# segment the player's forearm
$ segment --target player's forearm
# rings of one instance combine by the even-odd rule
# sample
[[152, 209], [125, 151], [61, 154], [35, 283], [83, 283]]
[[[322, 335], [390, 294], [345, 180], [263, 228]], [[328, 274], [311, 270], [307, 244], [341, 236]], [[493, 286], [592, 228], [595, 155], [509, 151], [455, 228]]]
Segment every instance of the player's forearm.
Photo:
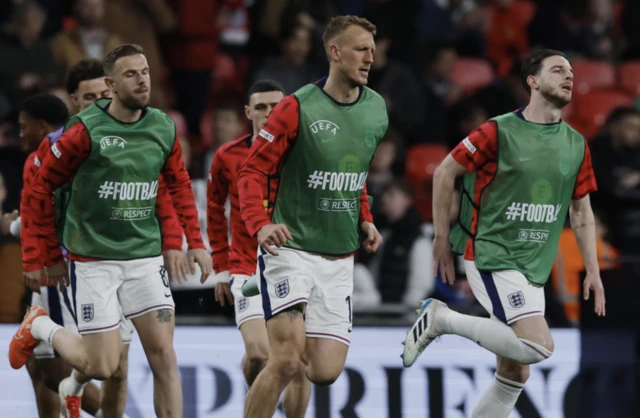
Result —
[[369, 202], [369, 198], [366, 186], [366, 183], [360, 195], [360, 204], [359, 223], [365, 222], [369, 222], [373, 223], [374, 220], [371, 212], [371, 208]]
[[218, 273], [229, 269], [229, 252], [230, 248], [228, 242], [228, 221], [225, 215], [225, 206], [209, 200], [207, 212], [207, 231], [209, 242], [212, 252], [211, 254], [213, 266], [213, 270]]
[[264, 208], [263, 200], [262, 185], [266, 183], [267, 179], [266, 175], [250, 168], [248, 164], [239, 172], [238, 184], [240, 207], [240, 213], [250, 235], [254, 238], [262, 227], [271, 223], [270, 219]]
[[590, 204], [586, 203], [572, 205], [570, 209], [570, 222], [576, 238], [585, 266], [587, 272], [597, 272], [599, 268], [597, 256], [595, 220]]
[[435, 237], [448, 237], [450, 229], [449, 220], [449, 216], [454, 190], [456, 175], [445, 168], [441, 165], [436, 170], [434, 174], [433, 185], [433, 198], [432, 211]]

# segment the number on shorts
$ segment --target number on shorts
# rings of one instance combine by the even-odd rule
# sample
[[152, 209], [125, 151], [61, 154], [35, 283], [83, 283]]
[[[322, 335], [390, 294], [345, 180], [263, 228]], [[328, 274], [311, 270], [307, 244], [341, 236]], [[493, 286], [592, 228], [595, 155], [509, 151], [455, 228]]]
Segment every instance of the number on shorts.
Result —
[[163, 284], [166, 288], [169, 288], [169, 280], [168, 276], [167, 271], [164, 266], [161, 266], [159, 271]]
[[352, 325], [352, 308], [351, 301], [351, 297], [350, 295], [345, 298], [347, 299], [345, 299], [348, 306], [349, 312], [349, 321]]

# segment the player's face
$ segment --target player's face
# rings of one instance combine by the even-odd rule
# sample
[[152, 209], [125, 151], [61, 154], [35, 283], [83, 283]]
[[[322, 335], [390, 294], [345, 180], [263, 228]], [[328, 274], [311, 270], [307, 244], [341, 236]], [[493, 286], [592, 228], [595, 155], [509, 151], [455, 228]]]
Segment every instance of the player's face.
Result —
[[255, 93], [250, 96], [249, 103], [245, 108], [245, 114], [247, 118], [252, 121], [254, 133], [256, 133], [263, 128], [269, 115], [278, 102], [280, 102], [284, 96], [282, 92], [278, 91], [272, 91], [268, 92], [263, 92]]
[[568, 60], [560, 56], [547, 57], [543, 62], [539, 77], [537, 77], [537, 88], [542, 96], [548, 101], [561, 109], [571, 101], [573, 84], [573, 70]]
[[96, 79], [85, 80], [80, 82], [76, 91], [71, 95], [73, 103], [80, 112], [85, 109], [95, 102], [98, 98], [106, 98], [111, 97], [111, 92], [107, 86], [105, 81], [105, 77], [94, 78]]
[[20, 131], [20, 137], [31, 151], [37, 148], [44, 137], [48, 134], [47, 129], [47, 125], [43, 121], [33, 118], [28, 113], [20, 111], [18, 120]]
[[145, 108], [148, 104], [150, 95], [150, 76], [149, 67], [145, 56], [140, 54], [119, 58], [115, 63], [112, 77], [107, 77], [107, 82], [113, 94], [130, 110], [137, 110]]
[[352, 25], [345, 30], [337, 39], [337, 49], [335, 53], [340, 71], [349, 82], [355, 86], [366, 85], [368, 80], [368, 75], [372, 65], [375, 46], [373, 35], [362, 27], [356, 25]]

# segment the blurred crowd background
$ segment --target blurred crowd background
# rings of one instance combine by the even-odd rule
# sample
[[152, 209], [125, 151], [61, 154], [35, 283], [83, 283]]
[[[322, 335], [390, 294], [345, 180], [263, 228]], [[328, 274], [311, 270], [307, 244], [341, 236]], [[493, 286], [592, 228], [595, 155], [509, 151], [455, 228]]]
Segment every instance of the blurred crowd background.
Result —
[[[431, 178], [435, 168], [453, 146], [488, 118], [523, 107], [529, 99], [519, 80], [520, 61], [536, 46], [563, 50], [571, 59], [575, 74], [574, 99], [562, 117], [589, 140], [600, 191], [592, 197], [598, 220], [598, 250], [602, 269], [613, 272], [635, 265], [640, 235], [640, 100], [640, 0], [54, 0], [2, 0], [0, 6], [0, 211], [11, 211], [19, 207], [22, 167], [27, 154], [19, 138], [16, 105], [31, 93], [47, 91], [58, 95], [73, 107], [64, 87], [64, 73], [84, 57], [102, 58], [105, 52], [121, 43], [137, 43], [144, 48], [152, 73], [152, 105], [165, 110], [177, 122], [187, 165], [193, 181], [203, 232], [206, 237], [206, 177], [215, 150], [251, 129], [243, 114], [247, 88], [255, 79], [270, 78], [282, 83], [288, 94], [326, 74], [328, 67], [321, 41], [324, 26], [334, 14], [364, 15], [378, 26], [375, 58], [368, 85], [386, 98], [391, 124], [371, 164], [367, 188], [374, 198], [373, 213], [386, 242], [376, 255], [357, 254], [354, 300], [355, 323], [406, 323], [421, 300], [432, 294], [460, 310], [484, 314], [467, 285], [462, 268], [454, 288], [435, 281], [432, 273]], [[584, 267], [576, 242], [567, 224], [547, 293], [548, 320], [555, 327], [579, 326], [580, 321], [581, 274]], [[18, 320], [28, 296], [21, 280], [18, 242], [4, 237], [0, 247], [0, 320], [8, 322]], [[211, 284], [200, 285], [196, 279], [174, 287], [179, 320], [230, 323], [233, 310], [215, 305]], [[459, 203], [455, 198], [450, 217], [455, 222]], [[603, 274], [606, 288], [611, 286], [611, 274]]]

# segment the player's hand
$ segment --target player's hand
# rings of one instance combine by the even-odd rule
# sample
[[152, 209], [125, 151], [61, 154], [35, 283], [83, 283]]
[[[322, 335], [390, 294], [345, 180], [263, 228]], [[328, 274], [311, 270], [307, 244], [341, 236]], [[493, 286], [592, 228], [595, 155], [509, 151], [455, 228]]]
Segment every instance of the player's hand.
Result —
[[184, 281], [185, 282], [187, 281], [189, 270], [187, 259], [183, 251], [179, 250], [167, 250], [163, 252], [164, 265], [167, 270], [169, 274], [170, 279], [179, 283]]
[[259, 243], [266, 251], [275, 256], [279, 256], [279, 252], [271, 247], [273, 246], [280, 248], [283, 245], [289, 240], [293, 241], [293, 238], [287, 227], [283, 224], [267, 224], [261, 228], [257, 235], [257, 239]]
[[68, 266], [65, 260], [63, 258], [61, 261], [53, 265], [46, 268], [46, 272], [48, 279], [48, 284], [53, 286], [58, 284], [61, 291], [65, 287], [69, 287], [70, 283]]
[[383, 241], [382, 237], [373, 223], [365, 221], [361, 223], [360, 227], [362, 232], [366, 235], [366, 237], [361, 246], [369, 253], [374, 253], [379, 248]]
[[220, 282], [216, 284], [215, 291], [215, 299], [223, 308], [225, 305], [225, 303], [227, 300], [229, 305], [232, 305], [234, 301], [233, 295], [230, 288], [230, 283], [224, 282]]
[[590, 296], [590, 291], [593, 291], [595, 303], [594, 304], [594, 309], [595, 313], [599, 316], [605, 316], [606, 312], [605, 307], [605, 294], [603, 285], [599, 273], [590, 273], [588, 271], [584, 281], [584, 290], [583, 294], [584, 300], [588, 300]]
[[190, 249], [187, 254], [191, 274], [196, 274], [195, 263], [197, 263], [200, 268], [201, 272], [201, 283], [205, 282], [212, 271], [212, 261], [211, 257], [206, 250], [202, 249]]
[[37, 293], [41, 293], [40, 288], [46, 277], [44, 269], [39, 269], [39, 270], [27, 272], [23, 272], [23, 277], [25, 285], [32, 291]]
[[448, 237], [435, 237], [433, 244], [433, 274], [436, 279], [439, 275], [443, 283], [448, 283], [453, 286], [455, 279], [455, 270], [450, 245]]
[[11, 213], [7, 213], [2, 215], [2, 217], [0, 221], [0, 231], [1, 235], [8, 235], [11, 233], [10, 230], [11, 223], [18, 218], [19, 214], [17, 210], [15, 210]]

